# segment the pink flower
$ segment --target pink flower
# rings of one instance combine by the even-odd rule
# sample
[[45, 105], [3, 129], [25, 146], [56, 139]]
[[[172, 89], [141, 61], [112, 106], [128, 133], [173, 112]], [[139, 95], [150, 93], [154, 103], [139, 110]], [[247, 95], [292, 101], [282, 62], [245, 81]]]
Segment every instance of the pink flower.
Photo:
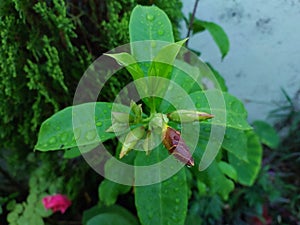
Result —
[[50, 209], [54, 212], [60, 211], [63, 214], [71, 204], [71, 202], [67, 197], [67, 196], [60, 194], [53, 194], [55, 195], [50, 195], [43, 198], [42, 201], [43, 204], [46, 209]]

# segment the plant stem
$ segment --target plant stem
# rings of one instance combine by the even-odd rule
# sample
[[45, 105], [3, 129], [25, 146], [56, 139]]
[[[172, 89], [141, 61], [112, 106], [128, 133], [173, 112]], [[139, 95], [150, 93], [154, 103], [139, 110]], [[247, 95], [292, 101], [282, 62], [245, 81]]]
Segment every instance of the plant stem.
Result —
[[[199, 1], [200, 0], [195, 0], [195, 2], [192, 14], [190, 20], [188, 28], [188, 30], [186, 38], [189, 38], [190, 36], [190, 35], [192, 28], [196, 12]], [[188, 39], [185, 44], [187, 48], [189, 40], [190, 39]]]

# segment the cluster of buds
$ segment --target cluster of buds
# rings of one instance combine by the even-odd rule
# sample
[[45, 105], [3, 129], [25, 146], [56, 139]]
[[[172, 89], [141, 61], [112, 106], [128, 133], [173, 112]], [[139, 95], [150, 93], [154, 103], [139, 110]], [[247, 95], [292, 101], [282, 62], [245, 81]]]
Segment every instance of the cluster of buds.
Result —
[[142, 118], [142, 107], [134, 102], [132, 100], [130, 107], [131, 109], [130, 114], [119, 112], [113, 113], [114, 120], [112, 126], [106, 131], [109, 132], [124, 131], [126, 126], [129, 128], [129, 125], [138, 125], [126, 134], [121, 151], [120, 150], [119, 158], [123, 158], [131, 150], [135, 147], [140, 140], [144, 140], [143, 147], [147, 155], [148, 153], [162, 141], [163, 144], [168, 151], [172, 155], [181, 162], [188, 166], [194, 166], [194, 161], [188, 147], [182, 138], [181, 133], [168, 125], [168, 121], [171, 120], [175, 122], [187, 123], [188, 122], [202, 121], [213, 118], [213, 115], [203, 112], [191, 110], [178, 110], [166, 115], [158, 113], [154, 114], [148, 124], [148, 132], [146, 132], [145, 125]]

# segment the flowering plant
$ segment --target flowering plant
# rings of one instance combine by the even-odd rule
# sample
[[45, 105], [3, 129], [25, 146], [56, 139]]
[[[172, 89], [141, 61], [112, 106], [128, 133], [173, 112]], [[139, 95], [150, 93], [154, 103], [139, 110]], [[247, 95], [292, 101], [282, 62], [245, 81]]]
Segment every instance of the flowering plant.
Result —
[[63, 215], [67, 209], [71, 204], [71, 202], [67, 197], [67, 196], [60, 194], [53, 194], [55, 195], [50, 195], [43, 198], [42, 201], [43, 204], [46, 209], [50, 209], [54, 212], [60, 211]]
[[[141, 224], [184, 224], [186, 217], [193, 216], [188, 213], [188, 202], [193, 190], [197, 190], [198, 196], [208, 193], [218, 194], [226, 201], [234, 188], [235, 182], [245, 185], [252, 185], [260, 169], [262, 152], [260, 141], [247, 121], [247, 113], [242, 103], [226, 91], [225, 85], [221, 78], [197, 57], [183, 46], [187, 39], [174, 43], [171, 25], [165, 13], [155, 6], [148, 7], [138, 6], [132, 12], [129, 28], [131, 44], [111, 51], [98, 59], [89, 67], [79, 84], [74, 99], [74, 105], [56, 113], [42, 124], [35, 149], [43, 151], [63, 150], [65, 158], [74, 158], [82, 155], [94, 170], [106, 178], [100, 185], [99, 190], [100, 202], [108, 206], [116, 203], [118, 195], [128, 193], [134, 185], [135, 206]], [[132, 75], [133, 81], [123, 89], [114, 102], [97, 102], [98, 94], [101, 89], [112, 74], [124, 68]], [[129, 216], [111, 209], [101, 209], [84, 219], [83, 223], [88, 225], [99, 224], [107, 218], [117, 224], [138, 224], [136, 220], [129, 222]], [[107, 141], [116, 137], [120, 143], [114, 152], [105, 148]], [[188, 169], [185, 165], [194, 166]], [[168, 152], [172, 154], [170, 158]]]

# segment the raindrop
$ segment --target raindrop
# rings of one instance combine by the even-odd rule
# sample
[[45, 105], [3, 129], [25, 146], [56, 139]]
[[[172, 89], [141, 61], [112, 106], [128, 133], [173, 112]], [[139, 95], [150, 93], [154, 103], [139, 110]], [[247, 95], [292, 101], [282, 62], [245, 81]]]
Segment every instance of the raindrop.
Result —
[[178, 199], [177, 197], [175, 200], [176, 203], [179, 203], [180, 201], [179, 197]]
[[158, 30], [158, 35], [163, 35], [164, 33], [164, 31], [162, 30]]
[[173, 179], [175, 181], [177, 181], [178, 180], [178, 176], [174, 176]]
[[146, 18], [148, 19], [146, 20], [153, 21], [154, 20], [154, 16], [150, 14], [147, 14]]
[[68, 137], [68, 133], [64, 132], [66, 133], [62, 133], [60, 137], [61, 142], [63, 142], [63, 143], [67, 141]]
[[88, 141], [94, 140], [96, 136], [96, 134], [95, 130], [91, 130], [87, 132], [86, 136], [85, 136]]
[[100, 121], [99, 120], [96, 124], [97, 127], [99, 127], [103, 125], [104, 124]]
[[56, 137], [52, 137], [49, 139], [49, 143], [52, 144], [56, 143]]
[[201, 104], [200, 103], [196, 103], [196, 107], [199, 108], [201, 107]]

